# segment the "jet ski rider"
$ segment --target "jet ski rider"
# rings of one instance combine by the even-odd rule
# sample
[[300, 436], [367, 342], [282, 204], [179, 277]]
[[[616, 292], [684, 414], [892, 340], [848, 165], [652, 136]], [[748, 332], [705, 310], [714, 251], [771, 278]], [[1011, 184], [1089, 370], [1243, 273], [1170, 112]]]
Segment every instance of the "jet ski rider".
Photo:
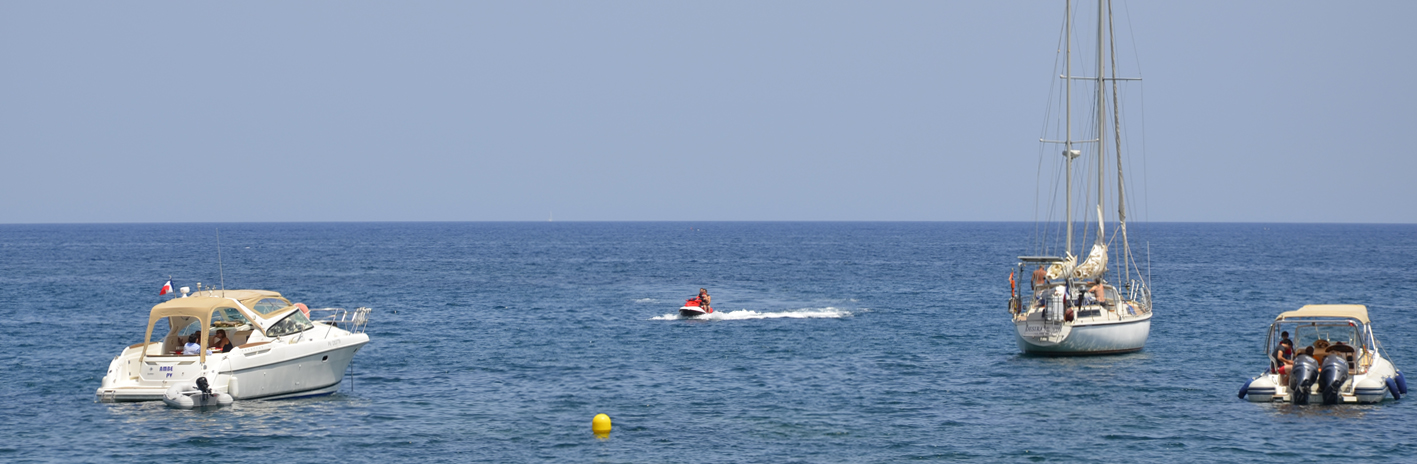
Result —
[[705, 288], [701, 288], [697, 297], [701, 308], [708, 308], [710, 305], [710, 296]]

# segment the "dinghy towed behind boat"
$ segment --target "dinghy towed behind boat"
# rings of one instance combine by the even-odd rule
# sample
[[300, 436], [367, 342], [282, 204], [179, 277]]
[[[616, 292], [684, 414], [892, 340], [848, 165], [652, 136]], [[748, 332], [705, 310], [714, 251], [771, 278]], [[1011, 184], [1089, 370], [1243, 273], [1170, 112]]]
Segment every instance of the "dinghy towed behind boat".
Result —
[[[150, 312], [144, 341], [127, 347], [113, 359], [96, 393], [97, 400], [104, 402], [150, 401], [163, 399], [167, 394], [182, 407], [181, 395], [191, 398], [199, 378], [206, 378], [211, 393], [219, 400], [223, 394], [234, 399], [274, 399], [324, 395], [336, 392], [354, 354], [370, 340], [364, 332], [371, 309], [362, 307], [351, 311], [336, 308], [309, 310], [302, 304], [294, 304], [276, 292], [257, 290], [207, 290], [188, 295], [185, 287], [182, 296], [154, 306]], [[233, 347], [226, 352], [208, 349], [212, 331], [225, 331]], [[183, 355], [183, 344], [190, 334], [200, 332], [198, 354]], [[328, 315], [312, 321], [306, 311]]]
[[[1315, 395], [1324, 404], [1361, 403], [1381, 402], [1389, 393], [1395, 400], [1407, 393], [1404, 377], [1383, 354], [1382, 346], [1375, 339], [1366, 307], [1362, 305], [1306, 305], [1297, 310], [1281, 313], [1271, 325], [1265, 346], [1270, 366], [1266, 372], [1246, 383], [1238, 394], [1252, 402], [1286, 402], [1294, 404], [1309, 404]], [[1275, 355], [1286, 332], [1291, 334], [1295, 354], [1292, 365], [1284, 365]]]
[[[1011, 273], [1009, 310], [1019, 348], [1026, 353], [1045, 355], [1097, 355], [1141, 351], [1149, 334], [1153, 303], [1148, 275], [1142, 271], [1128, 242], [1126, 187], [1122, 151], [1125, 147], [1119, 95], [1119, 82], [1139, 79], [1117, 77], [1116, 38], [1112, 28], [1110, 1], [1098, 0], [1095, 69], [1075, 75], [1072, 68], [1073, 9], [1068, 1], [1065, 16], [1065, 41], [1062, 75], [1066, 107], [1057, 112], [1066, 123], [1059, 125], [1061, 140], [1039, 140], [1043, 143], [1064, 145], [1056, 171], [1065, 185], [1063, 198], [1057, 199], [1053, 189], [1038, 189], [1045, 195], [1053, 195], [1049, 208], [1061, 209], [1061, 223], [1056, 220], [1060, 211], [1049, 212], [1047, 221], [1040, 221], [1033, 240], [1036, 256], [1021, 256], [1014, 273], [1032, 283], [1032, 294], [1021, 292]], [[1075, 80], [1092, 88], [1090, 128], [1095, 132], [1081, 140], [1074, 140], [1071, 97]], [[1091, 247], [1080, 264], [1075, 254], [1074, 221], [1082, 220], [1083, 248], [1091, 235]], [[1081, 211], [1074, 212], [1074, 175], [1092, 196]], [[1116, 217], [1109, 237], [1103, 208], [1109, 201], [1116, 204]], [[1109, 157], [1115, 166], [1115, 183], [1109, 187]], [[1074, 173], [1075, 160], [1093, 168]], [[1105, 48], [1105, 39], [1110, 39], [1113, 45]], [[1096, 224], [1089, 227], [1094, 211]]]

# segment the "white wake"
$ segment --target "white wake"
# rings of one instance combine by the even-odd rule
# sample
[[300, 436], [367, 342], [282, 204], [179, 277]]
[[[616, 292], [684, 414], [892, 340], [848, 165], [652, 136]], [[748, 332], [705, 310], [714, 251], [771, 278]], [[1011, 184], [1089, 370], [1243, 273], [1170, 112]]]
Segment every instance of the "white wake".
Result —
[[853, 314], [849, 311], [828, 307], [827, 308], [813, 309], [809, 308], [777, 312], [759, 312], [745, 309], [725, 312], [721, 311], [705, 315], [688, 318], [680, 316], [677, 312], [654, 317], [650, 320], [742, 320], [787, 318], [796, 319], [829, 318], [840, 318], [849, 317]]

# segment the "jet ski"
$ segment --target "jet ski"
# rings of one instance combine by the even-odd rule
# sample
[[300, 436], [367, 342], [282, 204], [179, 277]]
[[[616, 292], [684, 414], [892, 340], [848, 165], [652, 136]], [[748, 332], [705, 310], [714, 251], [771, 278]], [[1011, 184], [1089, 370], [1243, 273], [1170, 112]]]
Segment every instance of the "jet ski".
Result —
[[701, 306], [701, 302], [697, 297], [687, 300], [684, 306], [679, 309], [679, 313], [681, 317], [690, 318], [705, 315], [713, 312], [712, 308], [708, 306]]

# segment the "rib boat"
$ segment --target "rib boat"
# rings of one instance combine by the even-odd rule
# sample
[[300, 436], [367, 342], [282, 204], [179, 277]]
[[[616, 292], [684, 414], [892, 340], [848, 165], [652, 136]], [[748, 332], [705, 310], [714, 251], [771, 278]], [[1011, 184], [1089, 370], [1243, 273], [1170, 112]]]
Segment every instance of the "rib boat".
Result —
[[[180, 390], [196, 385], [201, 377], [211, 392], [228, 395], [235, 400], [288, 398], [325, 395], [336, 392], [355, 353], [370, 341], [365, 329], [371, 309], [310, 309], [302, 304], [294, 304], [277, 292], [261, 290], [207, 290], [189, 294], [185, 287], [181, 295], [151, 308], [143, 341], [126, 347], [113, 359], [96, 392], [98, 402], [126, 402], [160, 400], [175, 386]], [[221, 331], [230, 341], [230, 350], [210, 347], [214, 331]], [[184, 355], [185, 343], [197, 332], [200, 349]]]
[[[1317, 401], [1323, 404], [1376, 403], [1390, 397], [1398, 399], [1407, 392], [1404, 377], [1387, 358], [1374, 335], [1366, 307], [1362, 305], [1306, 305], [1297, 310], [1281, 313], [1270, 326], [1265, 344], [1269, 367], [1263, 374], [1245, 383], [1238, 395], [1252, 402], [1275, 402], [1302, 405]], [[1293, 334], [1288, 343], [1283, 343], [1285, 334]]]

